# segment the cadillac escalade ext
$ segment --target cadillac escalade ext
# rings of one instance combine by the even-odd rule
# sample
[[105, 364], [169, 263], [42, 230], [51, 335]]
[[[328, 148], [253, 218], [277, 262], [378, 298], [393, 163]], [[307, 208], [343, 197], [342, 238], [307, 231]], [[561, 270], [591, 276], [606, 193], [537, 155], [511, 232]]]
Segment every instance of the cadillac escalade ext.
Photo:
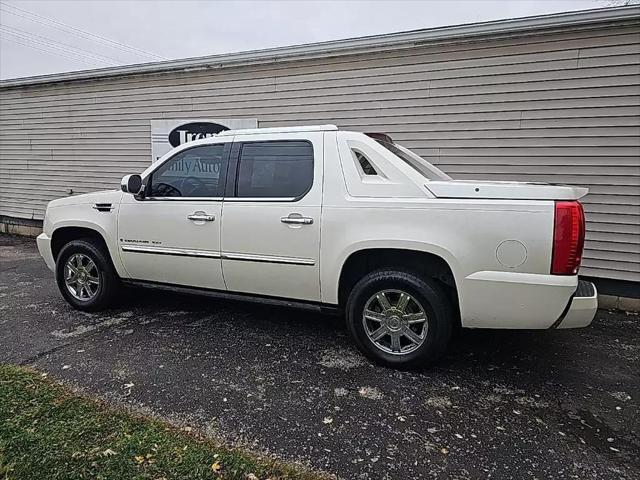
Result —
[[116, 190], [67, 197], [49, 202], [38, 246], [65, 299], [78, 310], [99, 310], [115, 300], [118, 286], [128, 283], [341, 311], [356, 344], [369, 357], [390, 367], [432, 362], [444, 352], [454, 326], [474, 328], [545, 329], [589, 326], [598, 305], [594, 285], [577, 279], [585, 235], [585, 218], [579, 199], [587, 193], [586, 188], [513, 182], [455, 181], [427, 161], [385, 135], [343, 131], [328, 125], [229, 131], [175, 148], [140, 174], [127, 175]]

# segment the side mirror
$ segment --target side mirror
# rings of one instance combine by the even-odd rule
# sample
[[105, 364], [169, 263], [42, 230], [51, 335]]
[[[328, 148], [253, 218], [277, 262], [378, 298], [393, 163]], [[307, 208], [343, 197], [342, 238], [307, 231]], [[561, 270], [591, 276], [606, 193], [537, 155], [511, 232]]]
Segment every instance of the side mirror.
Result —
[[140, 175], [136, 174], [130, 174], [132, 175], [127, 175], [122, 178], [121, 183], [121, 190], [126, 193], [130, 193], [135, 195], [139, 194], [142, 188], [142, 179]]

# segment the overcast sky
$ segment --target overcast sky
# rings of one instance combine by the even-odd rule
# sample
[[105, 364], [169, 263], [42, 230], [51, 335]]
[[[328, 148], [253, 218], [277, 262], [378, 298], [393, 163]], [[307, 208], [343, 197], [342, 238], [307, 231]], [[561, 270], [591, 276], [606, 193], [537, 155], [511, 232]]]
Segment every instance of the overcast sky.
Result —
[[[290, 45], [441, 26], [609, 6], [621, 0], [358, 0], [222, 1], [152, 0], [146, 1], [84, 0], [69, 1], [45, 0], [0, 0], [0, 78], [12, 78], [125, 64], [140, 63], [161, 59], [173, 59]], [[134, 47], [139, 50], [126, 49], [123, 45]]]

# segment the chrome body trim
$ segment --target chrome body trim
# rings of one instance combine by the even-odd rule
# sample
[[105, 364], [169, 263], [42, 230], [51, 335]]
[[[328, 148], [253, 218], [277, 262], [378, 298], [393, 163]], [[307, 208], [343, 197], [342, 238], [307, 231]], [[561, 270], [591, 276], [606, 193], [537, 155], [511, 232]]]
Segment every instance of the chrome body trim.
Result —
[[132, 245], [121, 245], [122, 251], [126, 252], [151, 254], [181, 256], [207, 258], [220, 258], [221, 256], [218, 252], [198, 250], [175, 248], [159, 247]]
[[288, 257], [273, 256], [267, 255], [248, 254], [226, 253], [221, 254], [217, 252], [210, 251], [175, 248], [134, 245], [121, 245], [122, 252], [165, 255], [181, 256], [201, 258], [221, 258], [227, 260], [244, 261], [282, 264], [311, 266], [315, 265], [315, 260], [306, 258]]
[[225, 197], [224, 200], [226, 202], [290, 202], [297, 201], [300, 197]]
[[187, 215], [187, 219], [194, 221], [202, 221], [211, 222], [215, 220], [215, 215], [201, 214], [197, 212], [193, 214]]
[[210, 202], [214, 201], [235, 202], [292, 202], [298, 200], [298, 197], [234, 197], [228, 196], [230, 197], [144, 197], [144, 201], [195, 201]]
[[214, 201], [223, 201], [223, 197], [145, 197], [144, 200], [153, 201], [165, 201], [163, 200], [172, 201], [207, 201], [205, 202]]
[[110, 203], [96, 203], [91, 207], [94, 209], [101, 212], [109, 212], [115, 209], [115, 207]]
[[237, 202], [290, 202], [297, 201], [300, 197], [145, 197], [144, 201], [202, 201], [207, 202], [214, 201]]
[[313, 224], [313, 218], [307, 217], [297, 216], [293, 216], [292, 215], [285, 217], [281, 217], [281, 222], [286, 224], [305, 225], [309, 225]]
[[222, 258], [226, 260], [247, 261], [268, 263], [289, 264], [311, 266], [315, 265], [315, 260], [306, 258], [288, 257], [272, 256], [268, 255], [248, 254], [227, 253], [223, 253]]

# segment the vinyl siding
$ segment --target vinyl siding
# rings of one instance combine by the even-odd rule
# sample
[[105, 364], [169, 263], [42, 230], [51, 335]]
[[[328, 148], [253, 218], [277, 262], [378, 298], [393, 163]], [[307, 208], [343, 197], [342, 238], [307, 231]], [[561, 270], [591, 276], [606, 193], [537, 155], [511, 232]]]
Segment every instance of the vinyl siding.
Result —
[[625, 25], [607, 25], [508, 38], [406, 46], [357, 54], [196, 71], [137, 75], [0, 89], [0, 215], [42, 219], [48, 201], [68, 194], [117, 187], [123, 174], [144, 170], [151, 161], [150, 120], [168, 118], [257, 118], [261, 127], [324, 123], [334, 123], [345, 129], [386, 132], [458, 179], [541, 181], [588, 186], [591, 191], [584, 201], [588, 224], [587, 243], [582, 274], [640, 282], [640, 26], [629, 22]]

